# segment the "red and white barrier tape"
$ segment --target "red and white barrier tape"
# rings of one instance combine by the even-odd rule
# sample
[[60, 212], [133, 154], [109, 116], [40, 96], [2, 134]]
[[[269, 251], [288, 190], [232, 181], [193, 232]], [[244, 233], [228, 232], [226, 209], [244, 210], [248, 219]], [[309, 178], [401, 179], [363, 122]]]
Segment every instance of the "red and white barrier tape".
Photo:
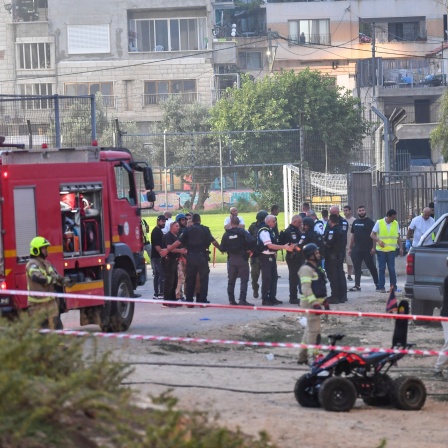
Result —
[[134, 340], [180, 342], [186, 343], [209, 344], [246, 346], [288, 348], [302, 348], [322, 350], [326, 351], [335, 350], [356, 353], [379, 353], [402, 354], [426, 356], [431, 356], [448, 355], [448, 352], [433, 350], [405, 349], [392, 349], [365, 347], [345, 346], [318, 345], [298, 343], [274, 342], [262, 342], [198, 338], [149, 335], [118, 333], [109, 333], [66, 330], [52, 330], [44, 329], [38, 331], [43, 334], [50, 334], [50, 333], [69, 336], [82, 337], [97, 337], [109, 339], [119, 339]]
[[[439, 322], [448, 321], [448, 317], [415, 315], [404, 314], [382, 313], [352, 311], [320, 310], [272, 306], [247, 306], [209, 303], [211, 304], [177, 301], [178, 302], [169, 301], [146, 299], [96, 295], [92, 295], [65, 293], [51, 293], [52, 296], [66, 299], [115, 301], [154, 304], [162, 305], [163, 304], [178, 306], [191, 306], [204, 308], [241, 309], [265, 311], [287, 312], [303, 314], [334, 315], [339, 316], [396, 319], [413, 320]], [[0, 290], [0, 294], [17, 295], [29, 295], [29, 291], [17, 290]], [[33, 296], [40, 297], [48, 297], [48, 292], [33, 292]]]

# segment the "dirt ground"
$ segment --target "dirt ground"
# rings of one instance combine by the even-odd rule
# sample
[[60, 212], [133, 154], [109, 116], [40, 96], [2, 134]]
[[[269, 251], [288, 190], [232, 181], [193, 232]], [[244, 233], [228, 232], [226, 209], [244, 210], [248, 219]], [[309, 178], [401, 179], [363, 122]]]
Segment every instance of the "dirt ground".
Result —
[[[168, 390], [179, 399], [178, 407], [206, 411], [222, 425], [232, 428], [240, 428], [244, 433], [256, 435], [261, 431], [266, 431], [275, 445], [286, 448], [331, 446], [337, 448], [355, 447], [362, 448], [382, 447], [433, 448], [447, 446], [448, 432], [445, 419], [448, 414], [448, 380], [434, 380], [431, 376], [435, 358], [407, 356], [388, 372], [393, 378], [402, 375], [415, 375], [424, 381], [428, 394], [427, 402], [421, 411], [402, 411], [391, 408], [376, 408], [365, 405], [359, 398], [350, 413], [334, 413], [319, 409], [303, 408], [296, 402], [293, 391], [296, 380], [308, 370], [296, 364], [298, 349], [249, 347], [132, 341], [117, 341], [101, 340], [101, 346], [112, 348], [118, 358], [131, 364], [135, 370], [127, 382], [135, 391], [136, 401], [143, 405], [149, 403], [149, 395], [156, 396]], [[300, 342], [304, 330], [298, 322], [300, 315], [284, 312], [268, 318], [248, 318], [246, 322], [234, 325], [214, 323], [185, 336], [236, 340]], [[348, 345], [379, 347], [390, 347], [393, 329], [393, 320], [328, 316], [323, 324], [323, 342], [327, 342], [325, 336], [333, 332], [341, 332], [347, 335], [343, 342]], [[363, 289], [362, 293], [349, 293], [348, 303], [341, 305], [333, 305], [331, 309], [384, 312], [387, 295]], [[443, 343], [441, 326], [417, 326], [411, 322], [407, 341], [416, 343], [417, 348], [440, 349]], [[274, 355], [273, 360], [266, 358], [270, 354]]]

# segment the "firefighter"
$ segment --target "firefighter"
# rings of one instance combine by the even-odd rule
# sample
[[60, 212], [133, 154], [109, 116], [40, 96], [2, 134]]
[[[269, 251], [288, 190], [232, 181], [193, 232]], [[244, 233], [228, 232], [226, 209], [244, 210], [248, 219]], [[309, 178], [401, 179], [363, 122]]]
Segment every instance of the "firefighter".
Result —
[[[320, 266], [320, 254], [318, 246], [313, 243], [309, 243], [303, 249], [303, 254], [306, 260], [305, 264], [300, 268], [299, 273], [301, 281], [303, 297], [302, 296], [300, 306], [305, 309], [329, 309], [329, 305], [326, 301], [326, 278], [323, 270]], [[302, 342], [304, 344], [318, 344], [320, 340], [321, 325], [320, 316], [316, 314], [308, 314], [306, 327]], [[302, 348], [299, 353], [298, 364], [308, 364], [308, 353], [306, 348]]]
[[[51, 264], [47, 259], [48, 254], [48, 248], [50, 244], [45, 238], [38, 236], [31, 240], [30, 245], [30, 259], [26, 267], [26, 274], [28, 290], [30, 292], [28, 296], [28, 310], [31, 316], [45, 309], [45, 319], [42, 323], [42, 328], [58, 329], [62, 329], [62, 323], [59, 317], [59, 308], [55, 297], [50, 294], [55, 291], [55, 285], [64, 286], [69, 286], [73, 282], [67, 277], [62, 277]], [[48, 296], [33, 296], [31, 291], [44, 292], [49, 293]]]

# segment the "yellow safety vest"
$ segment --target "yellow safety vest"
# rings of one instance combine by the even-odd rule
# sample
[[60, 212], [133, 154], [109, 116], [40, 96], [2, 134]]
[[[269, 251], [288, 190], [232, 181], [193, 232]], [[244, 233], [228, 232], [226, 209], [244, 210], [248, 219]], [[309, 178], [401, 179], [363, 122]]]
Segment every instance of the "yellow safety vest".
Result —
[[378, 220], [379, 226], [378, 237], [381, 241], [385, 243], [385, 247], [382, 247], [376, 244], [376, 251], [387, 252], [395, 251], [397, 247], [398, 232], [399, 232], [398, 222], [395, 220], [390, 223], [390, 229], [388, 229], [385, 219]]

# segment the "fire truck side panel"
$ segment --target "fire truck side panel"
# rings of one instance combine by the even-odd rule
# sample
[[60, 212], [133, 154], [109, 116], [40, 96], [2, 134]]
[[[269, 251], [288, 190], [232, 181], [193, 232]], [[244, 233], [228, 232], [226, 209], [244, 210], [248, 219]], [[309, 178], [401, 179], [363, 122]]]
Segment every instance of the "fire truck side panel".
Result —
[[[0, 220], [2, 231], [0, 249], [0, 282], [5, 289], [27, 290], [25, 269], [29, 256], [29, 241], [37, 234], [50, 240], [49, 259], [61, 275], [69, 276], [75, 283], [65, 292], [93, 295], [111, 295], [118, 292], [132, 296], [134, 292], [127, 285], [134, 289], [146, 281], [137, 193], [130, 154], [123, 151], [98, 151], [98, 148], [71, 148], [66, 150], [33, 151], [17, 151], [0, 156], [1, 166], [0, 192], [2, 197]], [[61, 311], [81, 308], [81, 324], [96, 323], [110, 331], [126, 330], [132, 321], [133, 305], [128, 311], [103, 300], [68, 299], [62, 303]], [[9, 299], [17, 309], [27, 308], [27, 296], [17, 296]], [[3, 300], [0, 304], [0, 314], [9, 310]]]

